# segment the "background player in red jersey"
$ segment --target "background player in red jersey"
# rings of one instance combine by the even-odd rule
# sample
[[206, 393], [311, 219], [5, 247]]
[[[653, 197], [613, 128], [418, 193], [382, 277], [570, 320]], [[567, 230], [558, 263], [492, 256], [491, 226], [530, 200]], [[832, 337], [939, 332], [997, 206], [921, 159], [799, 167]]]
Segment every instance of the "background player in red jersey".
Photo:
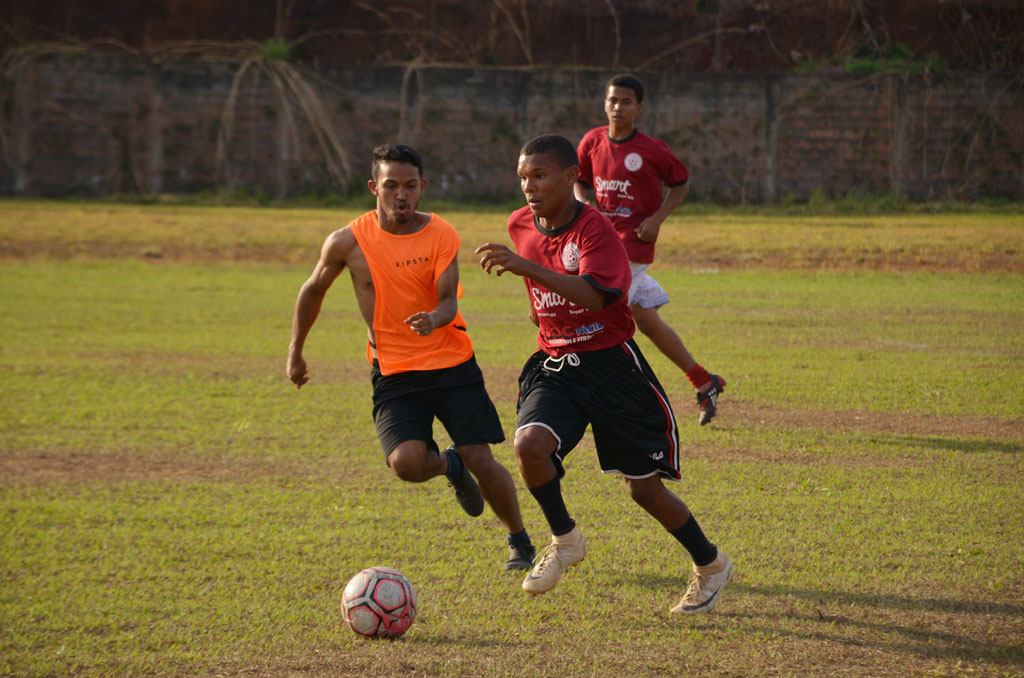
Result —
[[664, 486], [663, 479], [680, 480], [677, 426], [666, 394], [632, 338], [635, 326], [625, 297], [631, 278], [625, 250], [609, 221], [594, 208], [575, 200], [574, 187], [578, 174], [576, 150], [568, 138], [546, 134], [529, 141], [521, 151], [517, 170], [528, 205], [512, 213], [507, 228], [517, 251], [491, 242], [476, 249], [486, 272], [522, 276], [538, 326], [538, 350], [527, 361], [520, 376], [514, 448], [523, 478], [549, 523], [553, 539], [522, 584], [531, 595], [553, 590], [565, 570], [585, 559], [586, 543], [563, 501], [559, 480], [566, 473], [561, 460], [571, 452], [590, 425], [602, 471], [623, 475], [632, 499], [653, 517], [688, 550], [694, 570], [685, 594], [671, 612], [691, 614], [710, 612], [734, 571], [730, 559], [708, 540], [684, 502]]
[[[620, 74], [610, 79], [606, 86], [604, 104], [609, 124], [589, 131], [577, 146], [581, 172], [575, 188], [576, 198], [585, 202], [588, 188], [593, 188], [597, 208], [611, 220], [624, 244], [630, 261], [633, 279], [629, 292], [629, 303], [637, 326], [656, 346], [684, 372], [697, 392], [700, 425], [705, 425], [715, 416], [718, 396], [727, 384], [719, 375], [710, 374], [694, 359], [678, 335], [658, 314], [658, 308], [670, 300], [664, 290], [647, 272], [648, 265], [653, 262], [655, 246], [662, 223], [685, 198], [689, 189], [687, 169], [663, 141], [644, 135], [634, 125], [642, 106], [644, 88], [642, 82], [631, 74]], [[668, 194], [664, 196], [663, 185], [668, 187]]]

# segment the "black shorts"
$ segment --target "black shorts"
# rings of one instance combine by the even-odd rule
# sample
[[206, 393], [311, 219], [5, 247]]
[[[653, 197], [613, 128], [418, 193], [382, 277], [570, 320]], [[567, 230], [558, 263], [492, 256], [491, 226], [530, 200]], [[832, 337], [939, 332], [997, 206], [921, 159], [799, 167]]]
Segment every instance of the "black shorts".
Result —
[[429, 448], [439, 452], [439, 447], [433, 439], [433, 421], [435, 417], [440, 421], [456, 446], [502, 442], [505, 437], [498, 414], [485, 388], [483, 376], [475, 360], [472, 356], [467, 362], [449, 368], [382, 375], [375, 362], [372, 372], [373, 396], [373, 420], [386, 458], [402, 442], [413, 440], [424, 440]]
[[620, 345], [606, 349], [571, 354], [555, 359], [540, 351], [532, 355], [523, 368], [519, 381], [520, 392], [517, 408], [516, 431], [535, 424], [548, 429], [559, 443], [553, 457], [560, 478], [564, 475], [563, 459], [579, 443], [589, 423], [592, 428], [600, 466], [605, 473], [618, 473], [628, 478], [643, 478], [658, 474], [673, 480], [681, 480], [678, 437], [674, 415], [665, 392], [634, 341], [630, 340]]

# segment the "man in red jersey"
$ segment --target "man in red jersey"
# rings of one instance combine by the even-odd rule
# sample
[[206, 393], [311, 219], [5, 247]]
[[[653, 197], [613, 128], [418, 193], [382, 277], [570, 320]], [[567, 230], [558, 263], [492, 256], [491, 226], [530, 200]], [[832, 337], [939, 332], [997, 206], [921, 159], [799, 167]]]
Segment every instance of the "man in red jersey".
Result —
[[538, 326], [538, 350], [527, 361], [520, 376], [514, 448], [523, 477], [549, 523], [553, 539], [522, 584], [531, 595], [553, 590], [565, 569], [584, 560], [587, 544], [563, 501], [559, 480], [566, 474], [562, 461], [577, 444], [590, 424], [602, 471], [624, 476], [631, 498], [649, 513], [687, 549], [693, 561], [693, 573], [685, 594], [671, 612], [692, 614], [712, 611], [734, 570], [729, 558], [710, 543], [684, 502], [665, 487], [662, 478], [680, 480], [678, 438], [674, 417], [666, 394], [632, 338], [635, 326], [625, 297], [631, 278], [626, 252], [609, 221], [595, 209], [576, 200], [573, 189], [579, 174], [575, 146], [563, 136], [546, 134], [524, 145], [518, 163], [518, 174], [528, 205], [512, 213], [507, 228], [517, 251], [489, 242], [476, 249], [486, 273], [521, 275], [531, 303], [531, 316]]
[[[628, 294], [629, 302], [637, 327], [671, 360], [684, 372], [697, 392], [700, 425], [706, 425], [716, 414], [718, 396], [727, 384], [720, 376], [708, 373], [691, 355], [676, 332], [659, 316], [658, 309], [669, 301], [666, 291], [646, 272], [653, 260], [656, 242], [662, 223], [685, 198], [689, 189], [689, 171], [664, 142], [641, 133], [634, 125], [642, 106], [644, 86], [634, 75], [622, 74], [610, 79], [606, 86], [605, 110], [609, 124], [589, 131], [579, 143], [580, 176], [575, 187], [576, 198], [585, 202], [588, 188], [593, 188], [598, 209], [611, 220], [626, 248], [633, 275], [633, 281]], [[663, 185], [669, 188], [667, 196], [663, 196]]]
[[[485, 500], [508, 530], [509, 557], [505, 569], [531, 569], [535, 551], [523, 524], [513, 481], [509, 471], [495, 459], [488, 444], [505, 440], [500, 419], [487, 392], [457, 300], [460, 292], [457, 254], [461, 240], [452, 225], [438, 216], [416, 210], [425, 185], [421, 155], [406, 145], [382, 145], [373, 149], [372, 178], [367, 184], [378, 206], [327, 237], [315, 269], [301, 289], [296, 304], [286, 372], [298, 389], [308, 381], [307, 366], [302, 354], [306, 338], [318, 316], [324, 296], [336, 278], [348, 267], [359, 307], [368, 328], [367, 358], [371, 365], [374, 422], [388, 467], [404, 482], [424, 482], [444, 473], [464, 511], [474, 517], [482, 514]], [[455, 443], [442, 453], [432, 436], [434, 418], [440, 421]]]

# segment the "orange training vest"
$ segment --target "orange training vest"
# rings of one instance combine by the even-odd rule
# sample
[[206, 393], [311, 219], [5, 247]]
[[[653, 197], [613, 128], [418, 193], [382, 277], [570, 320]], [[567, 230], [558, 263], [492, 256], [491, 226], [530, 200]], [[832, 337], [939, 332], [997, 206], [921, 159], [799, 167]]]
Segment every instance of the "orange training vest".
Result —
[[[376, 211], [370, 211], [354, 220], [349, 225], [369, 265], [376, 296], [373, 323], [378, 363], [382, 374], [440, 369], [458, 365], [472, 357], [473, 350], [463, 317], [457, 312], [452, 322], [426, 336], [417, 335], [403, 320], [416, 313], [432, 311], [437, 305], [437, 280], [457, 255], [461, 240], [453, 226], [435, 214], [430, 214], [430, 221], [414, 234], [398, 235], [387, 232], [380, 227]], [[367, 343], [367, 359], [372, 363], [372, 347]], [[461, 283], [457, 295], [462, 297]]]

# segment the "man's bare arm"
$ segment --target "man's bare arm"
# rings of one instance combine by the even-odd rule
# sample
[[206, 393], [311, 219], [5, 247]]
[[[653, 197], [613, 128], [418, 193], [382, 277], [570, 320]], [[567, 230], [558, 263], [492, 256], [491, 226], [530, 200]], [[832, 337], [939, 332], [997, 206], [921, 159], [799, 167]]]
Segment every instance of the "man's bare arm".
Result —
[[689, 190], [689, 182], [675, 186], [670, 189], [658, 211], [642, 221], [636, 230], [637, 236], [642, 242], [655, 242], [658, 237], [662, 223], [685, 199]]
[[354, 235], [346, 228], [331, 234], [326, 240], [322, 248], [320, 258], [310, 277], [300, 288], [295, 307], [286, 370], [289, 379], [299, 388], [308, 381], [307, 369], [302, 354], [305, 341], [319, 314], [324, 296], [334, 281], [344, 269], [348, 253], [355, 244]]
[[600, 311], [613, 301], [612, 295], [596, 288], [587, 280], [581, 276], [558, 273], [520, 256], [511, 251], [506, 245], [487, 243], [476, 249], [475, 253], [484, 255], [480, 262], [480, 267], [489, 274], [493, 272], [499, 276], [506, 272], [529, 278], [539, 283], [573, 303], [593, 311]]
[[579, 182], [574, 183], [574, 196], [578, 201], [589, 205], [590, 203], [588, 199], [588, 190], [586, 186]]
[[417, 313], [405, 319], [405, 323], [409, 325], [413, 331], [422, 336], [428, 335], [434, 330], [449, 324], [455, 317], [457, 310], [457, 296], [459, 277], [457, 256], [439, 277], [436, 286], [438, 302], [434, 309]]

